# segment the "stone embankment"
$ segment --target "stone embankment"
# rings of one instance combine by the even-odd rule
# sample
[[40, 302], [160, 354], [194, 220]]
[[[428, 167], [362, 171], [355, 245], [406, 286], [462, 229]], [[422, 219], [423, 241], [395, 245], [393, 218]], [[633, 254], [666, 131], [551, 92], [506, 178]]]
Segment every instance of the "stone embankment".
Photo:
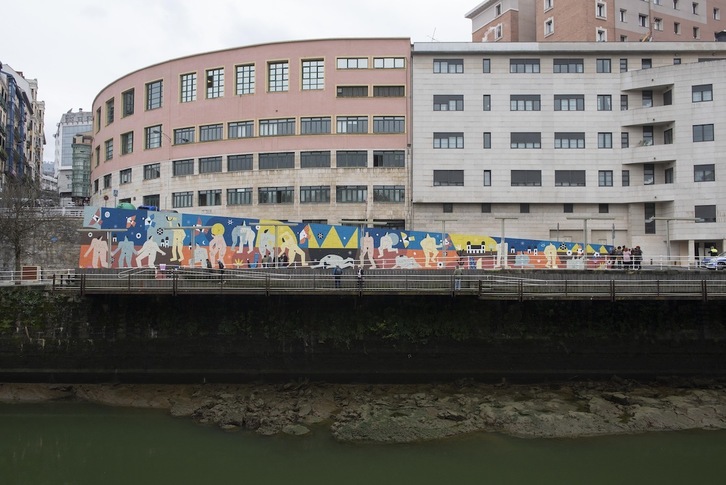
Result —
[[474, 432], [496, 432], [524, 438], [563, 438], [658, 431], [701, 429], [726, 429], [726, 386], [718, 382], [667, 382], [643, 383], [614, 379], [607, 382], [550, 383], [541, 385], [483, 384], [467, 381], [445, 384], [415, 385], [354, 385], [303, 383], [244, 385], [102, 385], [0, 384], [0, 402], [35, 402], [71, 399], [115, 406], [165, 409], [175, 416], [190, 417], [200, 423], [217, 426], [225, 430], [250, 430], [263, 435], [286, 434], [301, 435], [327, 428], [337, 440], [349, 442], [401, 443], [434, 440]]

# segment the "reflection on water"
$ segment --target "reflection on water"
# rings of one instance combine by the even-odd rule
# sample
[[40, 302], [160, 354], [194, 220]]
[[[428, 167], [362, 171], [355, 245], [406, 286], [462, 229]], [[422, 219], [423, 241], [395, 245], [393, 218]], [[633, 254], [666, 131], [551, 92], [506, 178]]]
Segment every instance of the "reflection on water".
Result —
[[726, 432], [685, 432], [559, 440], [525, 440], [490, 434], [482, 434], [417, 445], [351, 445], [334, 442], [323, 427], [307, 437], [262, 437], [246, 432], [226, 432], [198, 425], [186, 418], [173, 418], [160, 411], [122, 409], [75, 403], [46, 403], [30, 405], [0, 404], [0, 484], [145, 484], [172, 483], [335, 484], [511, 484], [534, 483], [543, 484], [722, 483], [726, 472]]

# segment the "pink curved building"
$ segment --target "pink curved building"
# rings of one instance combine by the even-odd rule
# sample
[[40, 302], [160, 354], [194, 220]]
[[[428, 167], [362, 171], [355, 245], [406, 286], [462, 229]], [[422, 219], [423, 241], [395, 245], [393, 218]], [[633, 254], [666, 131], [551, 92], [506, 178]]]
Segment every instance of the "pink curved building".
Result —
[[410, 143], [409, 97], [411, 44], [409, 38], [312, 40], [249, 46], [189, 56], [150, 66], [128, 74], [105, 87], [94, 100], [93, 151], [91, 166], [92, 204], [112, 206], [124, 202], [187, 212], [227, 214], [236, 216], [335, 223], [366, 220], [403, 229], [409, 213]]

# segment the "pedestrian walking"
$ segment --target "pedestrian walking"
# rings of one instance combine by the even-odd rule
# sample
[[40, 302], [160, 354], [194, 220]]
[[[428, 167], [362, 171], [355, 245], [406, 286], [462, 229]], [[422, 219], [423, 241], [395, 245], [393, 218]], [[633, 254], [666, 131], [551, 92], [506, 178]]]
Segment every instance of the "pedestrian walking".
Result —
[[461, 281], [463, 272], [462, 269], [461, 265], [457, 265], [454, 271], [454, 273], [455, 291], [459, 291], [461, 288]]
[[338, 266], [336, 266], [333, 270], [334, 280], [335, 284], [335, 288], [340, 288], [341, 286], [341, 279], [342, 269]]
[[357, 271], [357, 279], [359, 291], [363, 288], [364, 280], [364, 271], [362, 266], [359, 266], [358, 270]]

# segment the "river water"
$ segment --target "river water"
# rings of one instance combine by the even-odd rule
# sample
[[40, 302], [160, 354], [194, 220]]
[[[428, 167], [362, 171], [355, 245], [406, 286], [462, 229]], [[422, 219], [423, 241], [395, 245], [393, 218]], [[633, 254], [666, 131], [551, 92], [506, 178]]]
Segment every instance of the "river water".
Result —
[[323, 427], [304, 437], [262, 437], [246, 431], [230, 432], [197, 424], [188, 418], [175, 418], [162, 411], [117, 408], [70, 402], [37, 404], [0, 404], [0, 485], [71, 484], [280, 484], [293, 485], [416, 484], [652, 484], [702, 484], [723, 483], [726, 478], [726, 431], [650, 433], [642, 435], [550, 440], [539, 439], [525, 440], [494, 434], [478, 434], [438, 442], [407, 445], [342, 444], [334, 441]]

